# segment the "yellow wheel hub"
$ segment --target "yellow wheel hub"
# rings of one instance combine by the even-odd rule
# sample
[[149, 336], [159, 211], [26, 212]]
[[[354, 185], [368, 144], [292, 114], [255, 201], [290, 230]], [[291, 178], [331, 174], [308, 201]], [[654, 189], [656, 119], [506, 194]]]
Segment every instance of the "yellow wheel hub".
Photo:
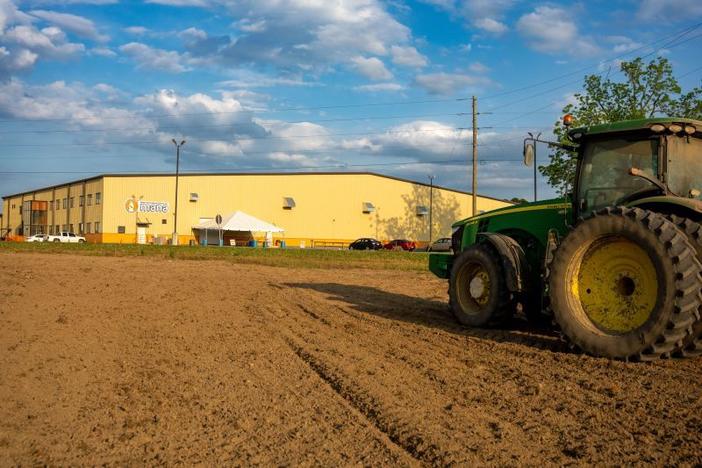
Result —
[[606, 332], [622, 334], [638, 329], [649, 319], [656, 305], [658, 293], [657, 273], [653, 263], [648, 254], [635, 243], [622, 237], [614, 236], [599, 239], [582, 247], [574, 257], [572, 266], [569, 270], [569, 280], [571, 292], [571, 300], [581, 307], [584, 313], [595, 326]]
[[462, 308], [467, 311], [472, 310], [486, 306], [489, 300], [491, 287], [489, 275], [486, 269], [480, 263], [471, 263], [464, 266], [459, 273], [458, 282], [460, 285], [459, 299], [462, 304]]

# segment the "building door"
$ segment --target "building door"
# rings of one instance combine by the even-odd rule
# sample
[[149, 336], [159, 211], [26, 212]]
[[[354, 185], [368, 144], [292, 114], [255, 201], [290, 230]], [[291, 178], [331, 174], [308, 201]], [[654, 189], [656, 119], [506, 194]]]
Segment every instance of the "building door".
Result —
[[146, 227], [144, 226], [137, 226], [137, 243], [140, 244], [146, 244]]

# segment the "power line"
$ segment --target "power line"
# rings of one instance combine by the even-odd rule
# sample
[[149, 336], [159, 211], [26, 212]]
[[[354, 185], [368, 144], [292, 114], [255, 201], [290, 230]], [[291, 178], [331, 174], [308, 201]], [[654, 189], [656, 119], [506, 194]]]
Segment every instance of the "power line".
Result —
[[584, 72], [598, 66], [603, 63], [612, 62], [651, 46], [656, 43], [664, 41], [671, 37], [675, 36], [675, 40], [702, 26], [702, 22], [700, 22], [661, 38], [619, 55], [606, 60], [595, 63], [571, 72], [539, 82], [528, 85], [518, 88], [486, 96], [480, 97], [483, 99], [490, 99], [516, 93], [546, 84]]
[[[702, 26], [702, 22], [691, 28], [687, 28], [685, 32], [676, 36], [676, 38], [662, 45], [653, 51], [640, 57], [641, 58], [645, 58], [655, 54], [665, 48], [670, 48], [677, 47], [681, 45], [697, 38], [702, 37], [702, 33], [685, 39], [676, 43], [681, 37]], [[515, 104], [526, 101], [548, 94], [552, 92], [581, 82], [581, 80], [579, 79], [567, 83], [526, 97], [512, 102], [496, 106], [487, 110], [487, 114], [506, 107], [510, 107]], [[530, 115], [530, 113], [528, 112], [521, 116]], [[601, 76], [603, 72], [595, 74]]]
[[[378, 132], [361, 132], [335, 133], [300, 135], [278, 136], [252, 137], [236, 138], [236, 142], [254, 140], [283, 140], [301, 138], [311, 138], [335, 136], [357, 136], [376, 135], [426, 133], [445, 131], [461, 131], [466, 130], [463, 128], [445, 128], [441, 129], [407, 130]], [[108, 142], [86, 143], [61, 143], [27, 144], [3, 144], [3, 148], [16, 147], [79, 146], [127, 145], [152, 144], [167, 143], [164, 141], [150, 140], [152, 141], [122, 141]]]
[[[461, 102], [469, 98], [458, 98], [417, 100], [374, 103], [350, 104], [320, 106], [298, 107], [282, 108], [265, 111], [265, 113], [272, 113], [308, 110], [323, 110], [347, 108], [380, 107], [387, 106], [408, 105], [434, 103]], [[141, 114], [138, 116], [152, 119], [156, 118], [173, 117], [228, 114], [239, 113], [263, 113], [263, 112], [250, 109], [237, 109], [239, 110], [226, 111], [189, 112], [176, 114], [171, 113], [165, 114]], [[26, 122], [75, 121], [95, 119], [94, 115], [93, 117], [62, 118], [40, 119], [6, 119], [0, 120], [0, 123]], [[124, 119], [124, 116], [116, 117], [103, 117], [104, 120]]]
[[[377, 116], [370, 116], [350, 118], [343, 118], [289, 121], [281, 120], [275, 120], [276, 124], [326, 123], [333, 122], [344, 122], [353, 121], [376, 120], [410, 119], [446, 116], [463, 116], [468, 114], [464, 112], [458, 112], [454, 113], [439, 113], [433, 114], [411, 115]], [[0, 134], [23, 134], [27, 133], [36, 134], [63, 133], [80, 133], [99, 132], [122, 131], [133, 131], [144, 130], [143, 127], [114, 127], [110, 128], [90, 129], [72, 129], [40, 130], [0, 131]], [[224, 124], [214, 124], [187, 126], [188, 130], [194, 129], [245, 126], [254, 126], [263, 127], [263, 125], [250, 121], [243, 121], [239, 122], [231, 122]], [[173, 126], [158, 126], [157, 131], [172, 129], [180, 130], [183, 125], [175, 125]]]
[[[349, 164], [342, 163], [319, 166], [305, 166], [290, 168], [272, 168], [269, 166], [247, 167], [243, 167], [220, 169], [213, 168], [205, 169], [188, 169], [179, 171], [183, 174], [214, 173], [233, 173], [244, 170], [263, 170], [279, 172], [340, 168], [381, 167], [447, 164], [470, 165], [470, 161], [463, 159], [456, 160], [418, 161], [391, 162], [387, 163]], [[101, 171], [0, 171], [0, 174], [6, 175], [27, 174], [101, 174]], [[170, 172], [163, 171], [135, 170], [129, 171], [105, 171], [106, 174], [151, 174], [174, 175]], [[523, 162], [522, 159], [485, 159], [480, 162], [481, 166], [491, 163], [516, 162]]]

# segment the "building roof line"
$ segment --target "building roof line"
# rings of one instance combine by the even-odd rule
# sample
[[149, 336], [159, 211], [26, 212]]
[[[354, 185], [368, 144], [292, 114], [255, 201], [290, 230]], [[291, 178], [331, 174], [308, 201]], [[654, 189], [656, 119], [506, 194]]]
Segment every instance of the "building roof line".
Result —
[[[367, 171], [347, 172], [338, 172], [221, 172], [181, 173], [178, 177], [205, 176], [281, 176], [286, 175], [290, 176], [311, 175], [366, 175], [379, 177], [428, 187], [433, 186], [427, 183], [399, 177]], [[104, 173], [93, 176], [70, 181], [2, 196], [3, 200], [15, 197], [67, 186], [100, 179], [109, 178], [144, 177], [175, 177], [174, 173], [133, 173], [128, 174], [118, 173]], [[463, 191], [438, 185], [433, 185], [434, 188], [449, 191], [466, 195], [472, 195], [471, 192]], [[477, 196], [481, 198], [494, 200], [502, 202], [511, 203], [507, 200], [478, 194]]]

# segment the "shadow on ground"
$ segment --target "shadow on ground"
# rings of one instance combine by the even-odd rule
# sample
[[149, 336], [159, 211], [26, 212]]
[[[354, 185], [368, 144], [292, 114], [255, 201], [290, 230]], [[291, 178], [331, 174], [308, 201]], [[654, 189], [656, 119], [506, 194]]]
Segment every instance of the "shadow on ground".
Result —
[[342, 302], [346, 304], [352, 309], [362, 313], [370, 314], [387, 319], [407, 322], [413, 324], [437, 329], [456, 334], [503, 343], [516, 343], [536, 348], [562, 352], [567, 350], [555, 332], [534, 327], [520, 317], [516, 317], [509, 323], [501, 328], [482, 329], [465, 327], [456, 321], [445, 302], [389, 292], [374, 287], [331, 283], [283, 283], [286, 287], [310, 290], [329, 295], [328, 300]]

